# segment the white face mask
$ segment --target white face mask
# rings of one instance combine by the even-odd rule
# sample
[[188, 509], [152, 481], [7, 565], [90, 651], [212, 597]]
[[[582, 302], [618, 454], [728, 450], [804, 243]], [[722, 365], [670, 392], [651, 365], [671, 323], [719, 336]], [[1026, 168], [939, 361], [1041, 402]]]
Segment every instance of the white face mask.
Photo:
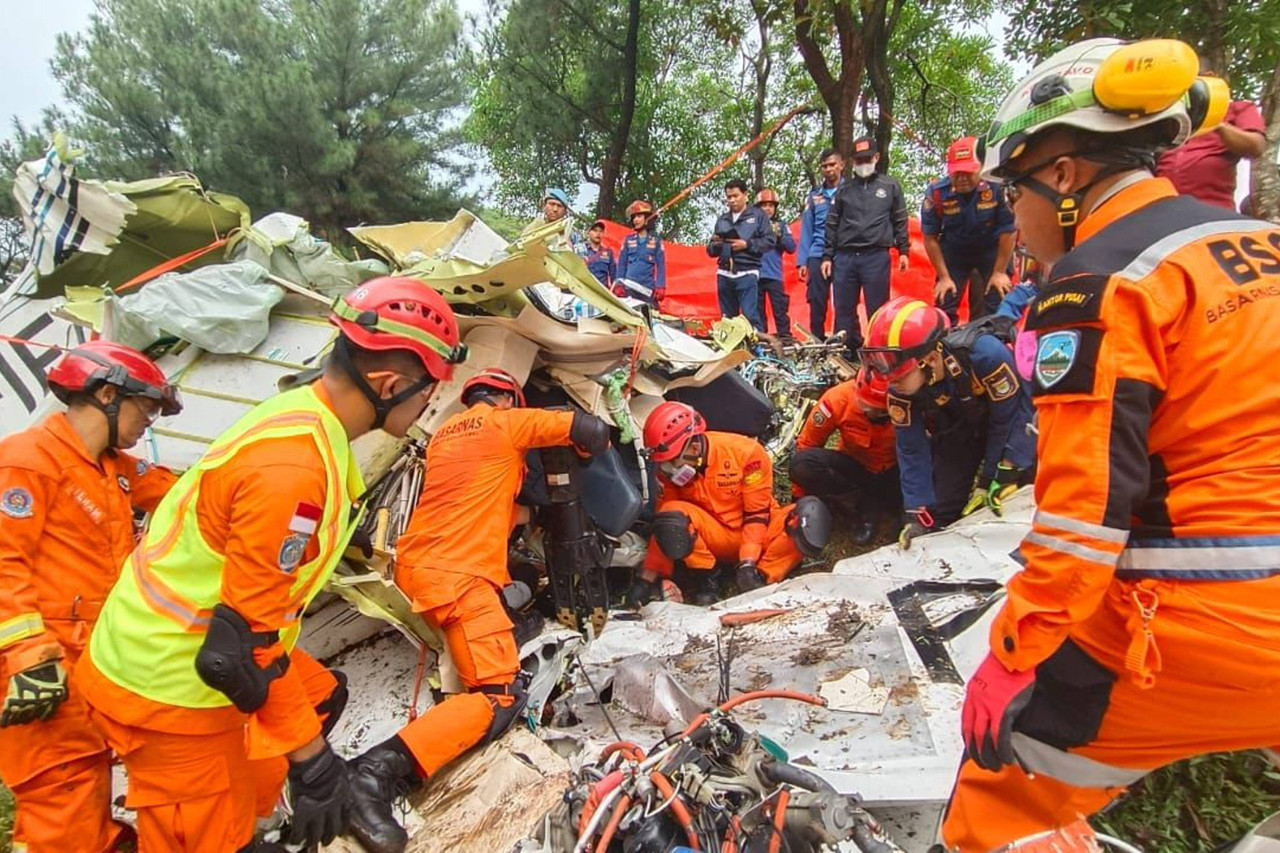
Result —
[[862, 163], [854, 165], [853, 170], [856, 176], [863, 179], [871, 177], [874, 173], [876, 169], [876, 165], [873, 163]]

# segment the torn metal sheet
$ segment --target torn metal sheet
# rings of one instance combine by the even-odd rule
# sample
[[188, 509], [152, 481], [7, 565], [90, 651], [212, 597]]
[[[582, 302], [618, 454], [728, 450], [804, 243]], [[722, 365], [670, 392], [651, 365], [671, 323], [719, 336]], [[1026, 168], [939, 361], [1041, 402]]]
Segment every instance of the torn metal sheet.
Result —
[[[598, 684], [607, 681], [621, 661], [642, 652], [659, 660], [695, 700], [709, 706], [719, 697], [722, 671], [715, 652], [718, 639], [731, 693], [772, 687], [812, 692], [861, 668], [868, 673], [868, 684], [886, 690], [889, 698], [879, 713], [853, 713], [770, 700], [746, 707], [744, 722], [785, 747], [795, 762], [809, 767], [844, 792], [861, 794], [871, 806], [939, 805], [948, 797], [962, 750], [958, 724], [963, 691], [961, 683], [934, 676], [917, 649], [924, 641], [962, 678], [971, 674], [987, 651], [987, 633], [995, 612], [989, 591], [1002, 584], [1019, 568], [1010, 555], [1028, 529], [1033, 506], [1030, 490], [1023, 490], [1007, 501], [1003, 518], [982, 511], [943, 531], [917, 539], [910, 551], [901, 551], [896, 544], [840, 562], [830, 574], [807, 574], [703, 609], [664, 601], [646, 606], [641, 621], [613, 620], [581, 658]], [[581, 738], [591, 750], [616, 739], [589, 692], [580, 687], [563, 701], [573, 713], [557, 714], [556, 731]], [[607, 710], [623, 736], [644, 744], [661, 736], [660, 728], [613, 701]], [[929, 599], [910, 637], [892, 601], [928, 589]], [[722, 613], [780, 608], [789, 612], [749, 625], [729, 629], [719, 624]]]

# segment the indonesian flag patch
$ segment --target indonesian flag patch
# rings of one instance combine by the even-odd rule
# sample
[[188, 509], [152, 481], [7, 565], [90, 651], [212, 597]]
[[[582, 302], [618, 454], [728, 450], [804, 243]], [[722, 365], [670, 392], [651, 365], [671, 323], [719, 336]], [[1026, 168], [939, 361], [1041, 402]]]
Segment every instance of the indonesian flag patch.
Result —
[[290, 531], [308, 536], [315, 535], [322, 513], [321, 507], [309, 503], [299, 502], [296, 506], [288, 528]]

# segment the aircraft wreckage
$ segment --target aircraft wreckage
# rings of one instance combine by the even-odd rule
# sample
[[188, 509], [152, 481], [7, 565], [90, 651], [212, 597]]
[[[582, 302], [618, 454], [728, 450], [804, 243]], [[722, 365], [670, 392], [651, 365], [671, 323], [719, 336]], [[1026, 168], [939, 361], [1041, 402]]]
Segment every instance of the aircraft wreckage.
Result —
[[[0, 330], [9, 342], [0, 355], [0, 415], [5, 433], [21, 428], [58, 405], [43, 387], [43, 370], [63, 348], [95, 334], [148, 351], [183, 392], [184, 412], [156, 423], [141, 447], [152, 460], [181, 470], [195, 461], [215, 437], [257, 403], [317, 369], [335, 332], [324, 319], [332, 297], [389, 270], [418, 277], [443, 293], [456, 309], [471, 354], [403, 443], [379, 432], [356, 443], [370, 492], [366, 526], [373, 553], [352, 552], [305, 622], [303, 646], [349, 675], [351, 700], [331, 740], [347, 756], [382, 740], [458, 682], [440, 640], [412, 611], [390, 576], [395, 540], [407, 522], [422, 481], [422, 449], [437, 424], [457, 410], [459, 386], [479, 368], [498, 365], [524, 380], [533, 405], [576, 405], [616, 425], [614, 448], [588, 463], [531, 457], [530, 483], [569, 479], [582, 499], [568, 510], [555, 485], [532, 489], [533, 519], [513, 553], [513, 574], [533, 580], [546, 621], [520, 638], [532, 685], [525, 725], [458, 762], [415, 797], [406, 813], [411, 850], [509, 851], [721, 849], [746, 851], [788, 849], [924, 850], [929, 844], [961, 750], [958, 719], [963, 682], [985, 651], [986, 632], [1032, 514], [1029, 494], [1011, 500], [1002, 519], [982, 512], [901, 552], [894, 545], [704, 608], [664, 600], [635, 613], [609, 609], [643, 556], [655, 485], [639, 443], [643, 418], [666, 397], [700, 407], [712, 427], [764, 437], [781, 454], [821, 386], [839, 377], [820, 346], [753, 355], [743, 320], [717, 324], [709, 337], [693, 337], [678, 319], [648, 315], [599, 286], [576, 253], [551, 249], [541, 231], [509, 243], [466, 210], [449, 221], [350, 229], [370, 259], [348, 262], [296, 217], [277, 212], [253, 222], [239, 200], [205, 191], [190, 175], [127, 184], [78, 180], [65, 146], [55, 145], [45, 159], [21, 167], [15, 189], [31, 231], [33, 261], [0, 299]], [[591, 556], [587, 567], [560, 557], [576, 535]], [[342, 840], [329, 849], [360, 849]]]

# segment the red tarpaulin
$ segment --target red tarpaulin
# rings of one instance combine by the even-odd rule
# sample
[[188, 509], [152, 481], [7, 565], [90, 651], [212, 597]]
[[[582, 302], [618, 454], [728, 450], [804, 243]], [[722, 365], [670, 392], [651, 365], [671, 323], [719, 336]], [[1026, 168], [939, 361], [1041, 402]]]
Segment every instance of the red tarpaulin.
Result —
[[[707, 255], [703, 245], [686, 245], [665, 241], [664, 248], [666, 259], [667, 283], [666, 296], [660, 306], [662, 312], [685, 318], [710, 322], [720, 318], [716, 289], [716, 260]], [[924, 249], [919, 220], [912, 217], [909, 221], [909, 234], [911, 243], [910, 266], [907, 272], [898, 272], [894, 251], [891, 295], [911, 294], [931, 302], [936, 273]], [[794, 254], [784, 254], [783, 259], [784, 284], [790, 299], [789, 314], [793, 323], [808, 327], [809, 311], [805, 295], [805, 286], [797, 277]], [[632, 231], [619, 223], [607, 222], [603, 243], [618, 252], [625, 237]], [[789, 227], [798, 244], [800, 224], [796, 219]], [[828, 332], [831, 327], [833, 311], [833, 305], [828, 310]], [[769, 329], [773, 331], [773, 322], [769, 316]]]

